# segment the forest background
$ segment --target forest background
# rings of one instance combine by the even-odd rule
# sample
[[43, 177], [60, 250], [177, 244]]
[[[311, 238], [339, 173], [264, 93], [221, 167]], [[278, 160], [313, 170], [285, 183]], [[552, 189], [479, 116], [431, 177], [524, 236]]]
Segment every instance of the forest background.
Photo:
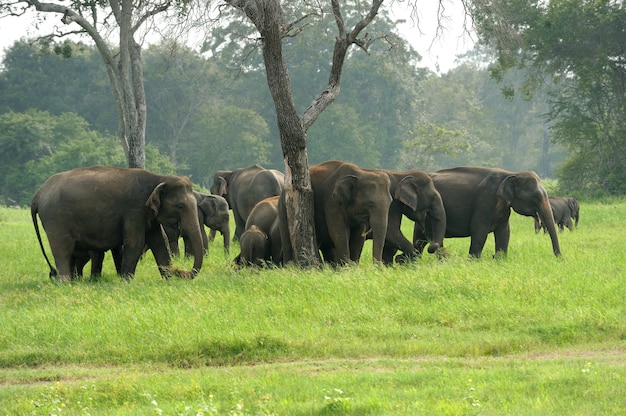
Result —
[[[480, 44], [459, 58], [458, 65], [442, 75], [422, 66], [420, 56], [398, 32], [398, 23], [383, 11], [368, 29], [387, 40], [373, 44], [367, 53], [350, 53], [342, 81], [342, 94], [309, 130], [307, 143], [310, 164], [332, 159], [346, 160], [367, 168], [413, 169], [433, 170], [460, 165], [476, 165], [536, 171], [544, 178], [559, 178], [562, 191], [585, 191], [584, 184], [577, 180], [568, 182], [568, 164], [576, 154], [572, 147], [555, 136], [553, 125], [554, 96], [565, 86], [547, 82], [523, 94], [527, 76], [521, 69], [503, 74], [494, 70], [495, 54]], [[282, 170], [284, 166], [275, 112], [265, 79], [265, 72], [258, 42], [238, 42], [232, 33], [247, 35], [251, 29], [236, 19], [212, 29], [210, 40], [197, 50], [168, 39], [143, 49], [145, 87], [148, 110], [146, 138], [147, 168], [158, 172], [186, 174], [201, 187], [208, 188], [214, 171], [257, 164]], [[116, 136], [118, 121], [115, 104], [101, 59], [92, 45], [70, 41], [45, 39], [22, 39], [6, 50], [0, 69], [0, 198], [8, 205], [26, 205], [39, 185], [51, 174], [78, 166], [96, 163], [125, 166], [124, 154]], [[313, 26], [286, 41], [285, 48], [297, 108], [304, 109], [321, 85], [325, 86], [333, 21]], [[594, 187], [597, 192], [619, 193], [619, 189]]]

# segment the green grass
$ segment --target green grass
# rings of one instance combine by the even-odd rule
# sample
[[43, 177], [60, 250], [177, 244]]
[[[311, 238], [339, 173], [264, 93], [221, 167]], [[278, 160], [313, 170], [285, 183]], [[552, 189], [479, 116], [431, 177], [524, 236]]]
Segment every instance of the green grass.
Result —
[[371, 246], [367, 245], [361, 264], [340, 269], [302, 270], [295, 268], [236, 271], [230, 263], [238, 248], [225, 258], [220, 241], [215, 241], [196, 280], [161, 279], [151, 255], [141, 261], [131, 283], [117, 278], [110, 257], [106, 258], [103, 278], [67, 284], [51, 282], [27, 210], [0, 208], [0, 253], [4, 256], [0, 273], [0, 415], [32, 414], [111, 415], [164, 414], [275, 415], [412, 415], [417, 414], [480, 415], [610, 415], [626, 413], [626, 258], [623, 229], [626, 224], [626, 200], [608, 200], [600, 202], [582, 201], [580, 228], [560, 233], [563, 259], [553, 257], [549, 236], [534, 233], [532, 219], [513, 214], [511, 240], [508, 258], [492, 260], [493, 240], [490, 236], [480, 260], [467, 260], [468, 239], [445, 240], [449, 255], [443, 262], [428, 254], [412, 265], [388, 267], [371, 264]]

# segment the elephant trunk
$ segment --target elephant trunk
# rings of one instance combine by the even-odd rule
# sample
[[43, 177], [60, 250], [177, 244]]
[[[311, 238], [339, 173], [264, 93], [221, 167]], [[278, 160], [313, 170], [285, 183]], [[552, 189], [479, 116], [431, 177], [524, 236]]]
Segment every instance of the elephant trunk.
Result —
[[561, 254], [556, 227], [554, 220], [553, 213], [548, 199], [547, 197], [542, 199], [541, 205], [538, 208], [538, 214], [541, 220], [542, 226], [544, 226], [547, 230], [550, 236], [552, 243], [554, 255], [560, 258]]
[[443, 246], [443, 242], [446, 232], [446, 213], [441, 196], [437, 193], [433, 198], [429, 211], [429, 216], [431, 221], [432, 233], [432, 240], [427, 251], [432, 254], [436, 252], [439, 248]]
[[190, 277], [194, 278], [201, 269], [204, 256], [204, 249], [200, 226], [196, 216], [190, 216], [191, 220], [183, 219], [181, 223], [181, 227], [183, 231], [187, 236], [191, 247], [190, 253], [194, 258], [194, 262]]
[[223, 239], [224, 251], [229, 254], [230, 248], [230, 240], [231, 238], [230, 225], [228, 221], [223, 228], [221, 230], [222, 236], [223, 234]]
[[370, 215], [370, 226], [372, 234], [373, 244], [373, 260], [378, 262], [382, 262], [383, 251], [388, 225], [388, 212], [382, 212], [375, 215]]

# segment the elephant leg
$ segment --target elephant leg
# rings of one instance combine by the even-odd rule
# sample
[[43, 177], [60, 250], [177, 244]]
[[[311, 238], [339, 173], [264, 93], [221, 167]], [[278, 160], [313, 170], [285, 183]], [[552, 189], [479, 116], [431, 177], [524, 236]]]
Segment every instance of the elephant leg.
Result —
[[573, 227], [573, 223], [571, 217], [566, 220], [565, 225], [570, 231], [573, 231], [574, 225]]
[[343, 230], [343, 226], [341, 230], [334, 229], [330, 232], [330, 236], [334, 246], [334, 250], [335, 263], [342, 264], [347, 263], [350, 259], [350, 243], [348, 234], [348, 230]]
[[364, 232], [360, 229], [351, 230], [349, 242], [350, 260], [358, 263], [360, 259], [365, 241]]
[[508, 220], [507, 222], [496, 227], [494, 231], [495, 247], [495, 256], [506, 255], [508, 251], [508, 247], [510, 239], [510, 226]]
[[233, 237], [233, 241], [239, 240], [241, 236], [245, 230], [245, 225], [246, 219], [244, 219], [241, 215], [237, 214], [235, 216], [234, 214], [235, 224], [235, 232]]
[[83, 270], [85, 265], [89, 262], [90, 258], [89, 254], [87, 252], [79, 250], [75, 250], [72, 256], [70, 267], [72, 271], [72, 275], [81, 278], [83, 275]]
[[[414, 225], [413, 236], [413, 246], [415, 250], [415, 255], [420, 258], [425, 248], [428, 244], [427, 232], [425, 228], [416, 221]], [[430, 222], [431, 221], [426, 221], [425, 226]], [[432, 236], [432, 233], [429, 234]]]
[[[169, 277], [169, 271], [167, 270], [171, 264], [171, 256], [163, 234], [160, 229], [160, 226], [158, 228], [147, 233], [145, 237], [145, 242], [151, 250], [160, 271], [162, 277], [166, 278]], [[140, 256], [136, 257], [135, 266], [138, 261]], [[124, 253], [124, 257], [126, 260], [126, 247]]]
[[104, 256], [105, 256], [105, 251], [90, 250], [89, 253], [89, 257], [91, 260], [91, 271], [90, 275], [92, 278], [101, 276], [102, 272]]
[[57, 270], [59, 278], [72, 279], [76, 276], [75, 263], [73, 260], [74, 247], [75, 243], [72, 238], [68, 235], [61, 237], [48, 234], [48, 238], [52, 253], [55, 260]]
[[392, 264], [393, 262], [394, 257], [398, 249], [394, 246], [386, 244], [383, 248], [383, 257], [382, 255], [383, 264], [388, 265]]
[[118, 246], [120, 247], [115, 247], [111, 249], [111, 253], [113, 258], [116, 271], [118, 275], [121, 275], [121, 267], [123, 255], [123, 246]]
[[169, 245], [171, 254], [173, 256], [180, 256], [179, 239], [177, 239], [175, 240], [169, 241]]

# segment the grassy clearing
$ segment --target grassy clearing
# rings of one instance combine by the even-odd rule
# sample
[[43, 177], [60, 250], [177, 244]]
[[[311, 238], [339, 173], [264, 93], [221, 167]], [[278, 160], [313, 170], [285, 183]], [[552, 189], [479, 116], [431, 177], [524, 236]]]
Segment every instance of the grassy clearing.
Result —
[[111, 259], [105, 259], [104, 276], [98, 281], [85, 280], [72, 284], [51, 283], [26, 210], [0, 208], [0, 246], [4, 266], [0, 274], [0, 414], [255, 414], [259, 415], [362, 414], [620, 414], [626, 410], [626, 260], [623, 229], [626, 224], [626, 201], [582, 202], [580, 229], [560, 233], [563, 259], [553, 257], [549, 237], [533, 232], [532, 219], [512, 214], [512, 235], [508, 258], [492, 260], [493, 240], [489, 238], [481, 260], [467, 260], [468, 239], [446, 240], [450, 256], [442, 262], [429, 255], [412, 265], [387, 267], [372, 265], [369, 245], [359, 266], [311, 271], [293, 268], [236, 271], [229, 264], [237, 249], [225, 258], [219, 241], [214, 242], [202, 271], [195, 280], [161, 280], [151, 255], [141, 262], [134, 280], [125, 284], [115, 274]]

